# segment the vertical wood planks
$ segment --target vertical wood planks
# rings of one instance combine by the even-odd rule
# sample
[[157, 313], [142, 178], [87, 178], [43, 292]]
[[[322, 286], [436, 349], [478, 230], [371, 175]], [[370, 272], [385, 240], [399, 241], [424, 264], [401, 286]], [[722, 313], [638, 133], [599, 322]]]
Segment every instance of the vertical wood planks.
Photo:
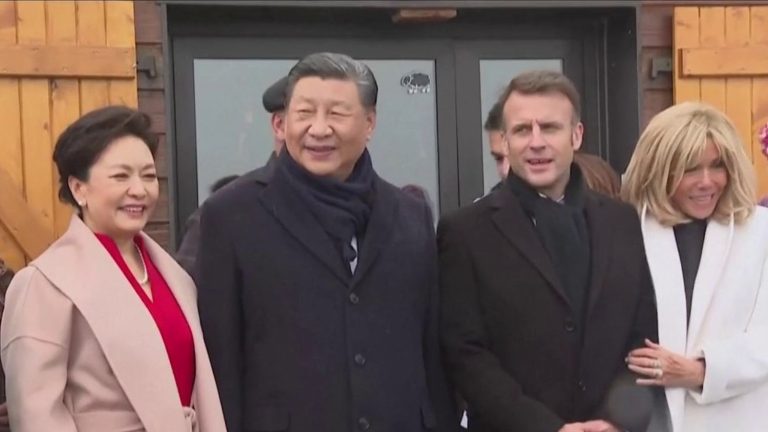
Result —
[[[80, 116], [79, 85], [78, 79], [73, 78], [69, 79], [50, 79], [51, 126], [51, 155], [57, 139], [67, 126], [76, 120]], [[48, 21], [48, 45], [54, 45], [77, 46], [77, 21], [75, 0], [46, 2], [49, 17], [57, 17]], [[51, 164], [54, 195], [53, 200], [54, 222], [54, 235], [59, 236], [67, 229], [72, 211], [71, 207], [58, 200], [59, 179], [55, 164]]]
[[[21, 125], [23, 149], [24, 187], [27, 203], [40, 215], [46, 227], [53, 229], [53, 182], [50, 146], [51, 141], [49, 99], [49, 80], [42, 78], [21, 78]], [[16, 3], [17, 13], [17, 27], [18, 43], [27, 45], [46, 44], [46, 10], [44, 1], [22, 1]]]
[[[695, 68], [708, 70], [689, 70], [693, 76], [683, 77], [680, 72], [680, 48], [732, 48], [759, 47], [768, 45], [768, 6], [743, 6], [736, 5], [723, 7], [713, 6], [693, 6], [675, 7], [674, 32], [675, 53], [674, 103], [690, 100], [706, 102], [725, 112], [735, 125], [756, 170], [758, 183], [758, 191], [761, 196], [768, 193], [768, 159], [761, 154], [758, 133], [761, 127], [768, 123], [768, 78], [759, 75], [756, 70], [754, 76], [729, 76], [713, 64], [700, 64]], [[700, 79], [696, 74], [708, 76]]]
[[676, 7], [674, 13], [674, 27], [673, 68], [675, 80], [674, 83], [674, 100], [677, 102], [689, 100], [700, 100], [701, 96], [700, 85], [700, 79], [696, 78], [682, 78], [680, 59], [680, 50], [684, 48], [695, 48], [699, 46], [699, 7]]
[[[751, 91], [752, 83], [751, 78], [735, 77], [725, 79], [726, 87], [726, 101], [725, 112], [734, 123], [746, 148], [747, 153], [752, 155], [751, 141], [753, 137], [751, 119]], [[732, 47], [749, 45], [750, 37], [750, 12], [749, 7], [737, 7], [725, 7], [725, 36], [726, 46]]]
[[[768, 194], [768, 162], [764, 156], [760, 153], [760, 145], [757, 135], [761, 127], [768, 123], [768, 78], [762, 77], [754, 77], [752, 83], [752, 134], [750, 142], [752, 146], [752, 152], [758, 180], [758, 189], [761, 195]], [[751, 6], [750, 42], [754, 44], [768, 44], [768, 6]]]
[[[98, 0], [92, 1], [82, 1], [76, 2], [77, 24], [77, 37], [78, 45], [85, 46], [104, 46], [106, 43], [106, 31], [105, 8], [104, 1]], [[81, 112], [84, 114], [97, 108], [105, 106], [109, 104], [108, 81], [103, 79], [82, 79], [80, 85], [80, 98]]]
[[[15, 78], [0, 78], [0, 119], [3, 125], [0, 129], [0, 169], [6, 172], [17, 187], [18, 193], [23, 193], [23, 156], [21, 136], [21, 121], [19, 87], [19, 80]], [[13, 45], [17, 43], [16, 6], [14, 1], [1, 1], [0, 6], [0, 45]], [[20, 246], [6, 228], [0, 223], [0, 257], [12, 268], [18, 269], [25, 264], [24, 255]]]
[[[725, 46], [725, 7], [706, 7], [699, 10], [699, 26], [700, 30], [699, 39], [699, 46], [714, 47], [721, 47]], [[724, 79], [720, 78], [701, 78], [701, 99], [712, 105], [722, 111], [726, 111], [726, 84]]]
[[[13, 269], [18, 269], [34, 256], [25, 256], [23, 250], [36, 251], [67, 229], [72, 209], [58, 201], [58, 174], [51, 157], [56, 140], [63, 130], [85, 112], [111, 104], [137, 105], [136, 77], [125, 79], [56, 78], [32, 75], [36, 72], [30, 69], [30, 76], [0, 78], [0, 165], [5, 194], [15, 193], [8, 201], [19, 208], [4, 208], [9, 226], [4, 225], [4, 218], [0, 218], [0, 255]], [[134, 64], [135, 33], [133, 27], [133, 1], [82, 1], [68, 0], [56, 1], [0, 0], [0, 46], [28, 47], [73, 46], [131, 48], [128, 64]], [[36, 220], [35, 224], [18, 224], [18, 214], [26, 214]], [[38, 228], [13, 231], [21, 226], [29, 227], [34, 225]]]
[[[134, 6], [132, 1], [121, 1], [109, 1], [105, 3], [106, 11], [106, 45], [112, 47], [135, 47]], [[135, 78], [132, 80], [112, 80], [109, 85], [109, 98], [110, 104], [117, 105], [124, 105], [134, 107], [138, 106], [137, 83]]]

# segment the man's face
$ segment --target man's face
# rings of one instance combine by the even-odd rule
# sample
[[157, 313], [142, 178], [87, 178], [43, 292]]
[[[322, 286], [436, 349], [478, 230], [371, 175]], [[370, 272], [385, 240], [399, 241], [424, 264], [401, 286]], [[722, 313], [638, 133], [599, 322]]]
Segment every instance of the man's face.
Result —
[[507, 151], [508, 153], [507, 145], [504, 140], [503, 131], [487, 131], [488, 141], [490, 145], [490, 153], [495, 162], [498, 175], [500, 180], [506, 179], [509, 171], [509, 163], [507, 159]]
[[353, 81], [334, 79], [324, 79], [317, 77], [306, 77], [298, 80], [295, 85], [286, 109], [284, 125], [286, 148], [293, 159], [311, 173], [320, 176], [331, 176], [343, 182], [350, 175], [357, 161], [365, 149], [375, 126], [375, 111], [363, 107], [357, 86]]
[[504, 105], [505, 140], [508, 148], [507, 156], [512, 171], [535, 189], [553, 199], [559, 199], [563, 194], [569, 179], [574, 152], [580, 148], [582, 142], [583, 128], [582, 123], [573, 121], [574, 111], [569, 99], [560, 93], [551, 93], [526, 95], [513, 92]]

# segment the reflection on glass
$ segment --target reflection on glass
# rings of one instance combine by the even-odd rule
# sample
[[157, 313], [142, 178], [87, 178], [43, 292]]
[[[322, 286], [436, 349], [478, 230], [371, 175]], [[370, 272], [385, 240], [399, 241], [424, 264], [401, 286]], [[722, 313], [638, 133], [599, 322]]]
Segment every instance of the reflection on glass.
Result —
[[270, 114], [265, 111], [262, 104], [262, 93], [271, 85], [290, 70], [297, 60], [257, 60], [195, 59], [194, 64], [196, 140], [198, 184], [198, 202], [202, 203], [208, 196], [210, 186], [219, 178], [234, 174], [241, 174], [263, 165], [268, 159], [273, 147], [273, 142], [270, 123]]
[[[201, 204], [207, 197], [210, 185], [218, 179], [231, 174], [241, 174], [264, 164], [272, 150], [272, 137], [268, 114], [263, 108], [261, 101], [263, 91], [290, 70], [297, 60], [260, 59], [256, 60], [197, 59], [194, 63], [198, 188], [198, 200]], [[436, 125], [436, 107], [434, 62], [430, 60], [363, 60], [373, 71], [379, 86], [376, 129], [368, 147], [377, 173], [383, 178], [399, 187], [409, 184], [417, 185], [425, 189], [432, 204], [433, 214], [437, 215], [439, 207]]]
[[373, 71], [379, 87], [379, 95], [377, 107], [377, 125], [369, 147], [375, 169], [382, 178], [400, 187], [409, 184], [414, 184], [425, 189], [433, 206], [433, 214], [437, 216], [439, 207], [438, 180], [436, 107], [434, 62], [430, 60], [363, 60]]

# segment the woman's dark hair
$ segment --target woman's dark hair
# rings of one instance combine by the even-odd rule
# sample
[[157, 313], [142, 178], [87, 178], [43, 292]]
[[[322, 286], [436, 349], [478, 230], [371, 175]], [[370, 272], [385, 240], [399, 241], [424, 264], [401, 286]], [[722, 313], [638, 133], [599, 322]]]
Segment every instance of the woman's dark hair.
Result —
[[491, 131], [504, 132], [503, 121], [503, 104], [500, 102], [496, 102], [488, 113], [484, 125], [484, 130], [489, 132]]
[[59, 188], [58, 195], [60, 200], [77, 208], [79, 207], [69, 188], [68, 179], [72, 176], [82, 181], [87, 181], [90, 169], [99, 157], [114, 140], [128, 136], [134, 136], [144, 141], [154, 158], [158, 145], [157, 136], [150, 131], [151, 121], [148, 115], [131, 108], [123, 106], [108, 106], [87, 113], [74, 122], [59, 136], [54, 149], [53, 158], [59, 173]]

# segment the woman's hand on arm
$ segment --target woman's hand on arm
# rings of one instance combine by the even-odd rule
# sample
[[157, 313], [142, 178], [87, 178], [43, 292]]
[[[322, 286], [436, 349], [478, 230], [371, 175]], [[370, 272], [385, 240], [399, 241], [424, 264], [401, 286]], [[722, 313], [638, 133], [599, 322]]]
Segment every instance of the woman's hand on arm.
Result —
[[706, 369], [706, 364], [703, 358], [689, 358], [666, 349], [646, 339], [646, 347], [636, 349], [630, 352], [626, 360], [630, 370], [640, 375], [636, 382], [640, 385], [684, 388], [698, 391], [703, 386]]

